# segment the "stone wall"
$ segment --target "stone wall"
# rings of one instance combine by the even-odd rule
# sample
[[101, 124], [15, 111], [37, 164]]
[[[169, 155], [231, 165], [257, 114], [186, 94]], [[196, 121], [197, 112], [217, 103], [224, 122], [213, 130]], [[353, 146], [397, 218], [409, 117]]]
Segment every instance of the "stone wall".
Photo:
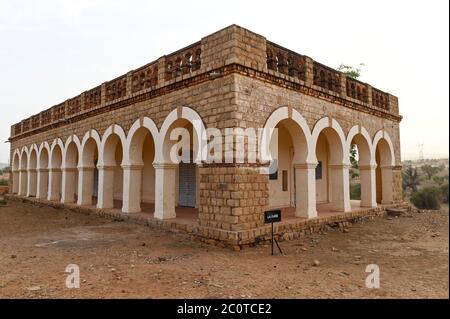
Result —
[[258, 167], [230, 165], [229, 166], [210, 164], [203, 164], [200, 170], [200, 195], [199, 218], [199, 225], [204, 227], [221, 229], [235, 231], [260, 227], [263, 223], [263, 213], [268, 204], [268, 176], [260, 173]]

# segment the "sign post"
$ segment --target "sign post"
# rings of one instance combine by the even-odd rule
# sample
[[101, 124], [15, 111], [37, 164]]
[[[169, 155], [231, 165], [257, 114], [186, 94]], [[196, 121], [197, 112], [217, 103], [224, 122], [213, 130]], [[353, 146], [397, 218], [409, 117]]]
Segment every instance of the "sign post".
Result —
[[271, 211], [265, 211], [264, 214], [264, 221], [267, 225], [267, 223], [271, 223], [271, 255], [275, 254], [274, 253], [274, 241], [277, 246], [281, 254], [283, 254], [283, 253], [277, 241], [274, 237], [274, 222], [280, 222], [281, 220], [281, 210], [273, 210]]

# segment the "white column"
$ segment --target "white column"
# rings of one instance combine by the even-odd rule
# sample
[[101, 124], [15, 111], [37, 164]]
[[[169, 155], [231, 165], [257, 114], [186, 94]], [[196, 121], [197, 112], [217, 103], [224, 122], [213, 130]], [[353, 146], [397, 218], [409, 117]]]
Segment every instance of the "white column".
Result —
[[37, 171], [37, 185], [36, 198], [42, 199], [46, 199], [48, 195], [48, 169], [40, 168]]
[[126, 213], [141, 212], [140, 200], [141, 202], [141, 185], [142, 173], [143, 165], [122, 165], [123, 171], [123, 201], [122, 212]]
[[27, 197], [34, 197], [36, 196], [37, 180], [37, 173], [36, 169], [30, 169], [32, 168], [28, 169], [28, 173], [27, 182], [28, 182], [27, 189]]
[[375, 173], [376, 165], [360, 165], [359, 168], [360, 174], [361, 196], [361, 201], [360, 203], [361, 207], [370, 207], [372, 208], [377, 206], [376, 199], [376, 186]]
[[74, 203], [75, 201], [75, 178], [77, 170], [77, 168], [73, 167], [68, 167], [66, 168], [62, 168], [62, 191], [61, 202], [64, 203]]
[[81, 206], [82, 205], [92, 205], [92, 201], [94, 181], [94, 167], [79, 167], [78, 190], [78, 200], [77, 204]]
[[384, 204], [391, 204], [393, 201], [393, 170], [392, 172], [393, 167], [391, 166], [381, 166], [381, 173], [382, 195], [382, 199], [381, 203]]
[[317, 217], [316, 202], [316, 190], [315, 169], [318, 164], [294, 164], [295, 173], [295, 177], [296, 187], [295, 185], [296, 207], [295, 216], [299, 217], [308, 218], [313, 218]]
[[350, 165], [346, 164], [340, 164], [336, 165], [329, 165], [330, 170], [331, 192], [331, 201], [333, 208], [337, 211], [347, 212], [351, 211], [350, 201], [349, 182], [349, 171]]
[[12, 171], [13, 179], [13, 186], [12, 191], [15, 195], [16, 194], [19, 192], [19, 172], [18, 170], [14, 170]]
[[20, 169], [19, 172], [19, 190], [18, 195], [22, 196], [26, 196], [27, 194], [27, 186], [28, 188], [27, 181], [27, 170], [25, 169]]
[[51, 168], [49, 171], [49, 188], [48, 195], [47, 199], [50, 201], [56, 201], [60, 200], [61, 182], [61, 169], [59, 168]]
[[[175, 198], [175, 192], [176, 170], [178, 164], [170, 163], [154, 163], [153, 165], [155, 169], [155, 208], [154, 217], [160, 219], [167, 219], [176, 217], [175, 206], [176, 199]], [[192, 187], [196, 187], [193, 184]]]
[[114, 207], [114, 201], [113, 197], [114, 193], [114, 180], [115, 166], [108, 166], [100, 165], [102, 166], [97, 166], [99, 173], [98, 193], [98, 197], [97, 208], [102, 209], [108, 209]]

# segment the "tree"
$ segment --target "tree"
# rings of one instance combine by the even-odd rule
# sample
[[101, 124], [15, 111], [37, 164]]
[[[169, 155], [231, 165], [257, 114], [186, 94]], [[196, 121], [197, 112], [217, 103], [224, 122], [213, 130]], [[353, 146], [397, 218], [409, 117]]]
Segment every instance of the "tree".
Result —
[[349, 66], [349, 65], [342, 64], [336, 69], [339, 71], [345, 74], [349, 77], [354, 79], [358, 79], [361, 75], [361, 69], [364, 65], [365, 67], [364, 63], [360, 63], [358, 67]]
[[356, 158], [357, 152], [356, 144], [352, 144], [351, 146], [350, 153], [350, 159], [351, 167], [350, 172], [352, 180], [353, 179], [359, 177], [359, 169], [358, 162]]
[[439, 185], [443, 184], [445, 180], [444, 176], [433, 176], [433, 179], [434, 183], [438, 184]]
[[404, 171], [402, 174], [403, 180], [402, 182], [404, 191], [408, 188], [412, 190], [412, 192], [417, 192], [417, 186], [418, 186], [420, 182], [419, 180], [419, 176], [417, 172], [417, 168], [413, 168], [412, 166], [408, 166]]
[[435, 167], [427, 164], [421, 167], [422, 172], [426, 175], [428, 180], [431, 180], [434, 174], [438, 173], [440, 170], [440, 168], [439, 167]]

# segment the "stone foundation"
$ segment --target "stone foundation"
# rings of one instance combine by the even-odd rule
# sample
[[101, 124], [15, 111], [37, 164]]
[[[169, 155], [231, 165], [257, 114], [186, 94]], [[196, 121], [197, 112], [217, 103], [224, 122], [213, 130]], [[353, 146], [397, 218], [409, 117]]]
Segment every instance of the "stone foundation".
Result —
[[[9, 200], [18, 201], [35, 205], [40, 207], [45, 206], [61, 209], [67, 209], [75, 212], [89, 215], [93, 215], [117, 221], [123, 221], [148, 227], [160, 229], [174, 233], [184, 233], [190, 235], [192, 240], [199, 241], [211, 245], [239, 250], [245, 248], [251, 247], [258, 244], [271, 242], [271, 225], [269, 224], [255, 228], [244, 230], [234, 231], [194, 225], [172, 220], [161, 220], [150, 217], [145, 218], [141, 215], [137, 215], [98, 209], [68, 204], [57, 203], [50, 201], [8, 194], [5, 197]], [[367, 220], [371, 220], [380, 216], [384, 216], [387, 208], [406, 208], [410, 209], [410, 205], [405, 202], [395, 204], [385, 205], [374, 208], [355, 211], [332, 216], [320, 217], [313, 219], [305, 219], [291, 220], [274, 224], [274, 236], [278, 241], [293, 240], [315, 233], [321, 232], [336, 227], [343, 229], [349, 225]]]

